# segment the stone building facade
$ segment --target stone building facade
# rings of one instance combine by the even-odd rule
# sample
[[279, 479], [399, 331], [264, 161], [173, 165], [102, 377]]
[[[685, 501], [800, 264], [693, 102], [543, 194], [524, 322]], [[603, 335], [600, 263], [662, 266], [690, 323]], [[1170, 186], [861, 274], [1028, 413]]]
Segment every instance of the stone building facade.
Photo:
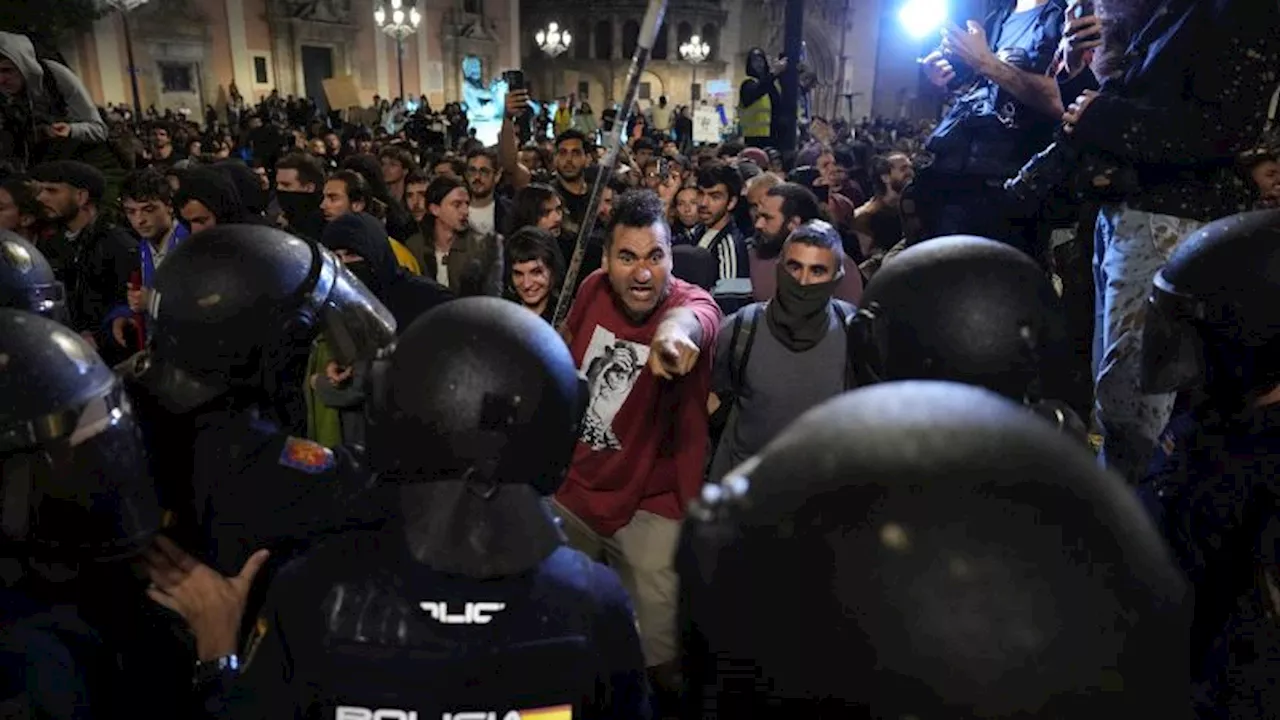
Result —
[[[151, 0], [129, 14], [142, 105], [163, 108], [188, 107], [199, 113], [206, 103], [222, 107], [232, 81], [247, 99], [260, 99], [276, 88], [283, 95], [320, 95], [326, 78], [349, 76], [361, 103], [367, 104], [373, 96], [392, 97], [398, 93], [397, 43], [377, 29], [373, 16], [376, 0]], [[482, 60], [486, 77], [512, 65], [519, 56], [519, 0], [414, 0], [423, 17], [420, 29], [402, 43], [405, 95], [426, 95], [434, 107], [460, 98], [462, 57], [473, 54]], [[67, 39], [61, 51], [85, 82], [95, 100], [101, 104], [132, 102], [122, 20], [117, 12], [99, 19], [92, 31]]]

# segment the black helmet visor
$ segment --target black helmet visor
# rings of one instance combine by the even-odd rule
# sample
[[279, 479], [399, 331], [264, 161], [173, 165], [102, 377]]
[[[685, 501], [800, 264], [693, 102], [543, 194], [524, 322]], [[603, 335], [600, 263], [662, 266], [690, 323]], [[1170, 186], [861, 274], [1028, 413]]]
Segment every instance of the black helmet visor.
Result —
[[347, 270], [336, 256], [326, 249], [316, 246], [322, 254], [322, 266], [313, 297], [318, 309], [322, 331], [337, 362], [347, 367], [358, 361], [373, 360], [393, 345], [396, 335], [396, 321], [390, 312], [369, 289]]
[[6, 545], [17, 545], [30, 557], [45, 560], [86, 561], [127, 557], [142, 547], [161, 524], [161, 512], [132, 409], [119, 381], [101, 395], [78, 407], [0, 428], [0, 532]]

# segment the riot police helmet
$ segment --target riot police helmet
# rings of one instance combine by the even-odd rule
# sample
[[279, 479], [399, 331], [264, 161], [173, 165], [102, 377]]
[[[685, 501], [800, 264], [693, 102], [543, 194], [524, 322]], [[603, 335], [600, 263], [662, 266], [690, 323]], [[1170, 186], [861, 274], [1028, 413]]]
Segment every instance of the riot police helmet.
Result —
[[849, 326], [849, 354], [859, 386], [890, 380], [925, 379], [947, 380], [985, 387], [1019, 402], [1036, 402], [1053, 392], [1043, 385], [1058, 374], [1050, 365], [1061, 358], [1064, 335], [1058, 297], [1045, 273], [1029, 256], [1006, 244], [975, 236], [951, 236], [930, 240], [908, 248], [881, 269], [866, 286], [861, 307]]
[[561, 485], [575, 445], [586, 398], [565, 342], [540, 317], [514, 303], [497, 298], [473, 297], [442, 304], [416, 319], [402, 335], [389, 359], [373, 363], [371, 397], [367, 405], [370, 464], [385, 484], [398, 487], [405, 539], [413, 559], [439, 572], [479, 578], [504, 577], [532, 570], [564, 543], [542, 500]]
[[1154, 279], [1143, 330], [1142, 353], [1142, 385], [1147, 392], [1162, 393], [1201, 388], [1214, 397], [1236, 396], [1241, 403], [1251, 394], [1268, 391], [1280, 383], [1280, 307], [1273, 301], [1280, 286], [1280, 211], [1270, 210], [1240, 214], [1215, 221], [1192, 234], [1174, 253]]
[[404, 331], [388, 361], [376, 374], [375, 399], [368, 407], [371, 462], [378, 472], [423, 482], [471, 477], [484, 482], [535, 486], [543, 495], [555, 492], [561, 482], [577, 437], [577, 429], [584, 407], [576, 369], [562, 339], [539, 317], [511, 302], [495, 298], [478, 297], [455, 300], [428, 311]]
[[148, 472], [141, 436], [120, 379], [77, 334], [53, 320], [23, 311], [0, 308], [0, 529], [6, 546], [19, 548], [23, 556], [44, 561], [75, 562], [124, 558], [140, 550], [160, 526], [161, 515], [155, 489]]
[[58, 281], [50, 264], [43, 254], [31, 243], [11, 231], [0, 229], [0, 307], [14, 308], [39, 314], [59, 322], [66, 322], [65, 290], [63, 284]]
[[233, 224], [216, 226], [172, 251], [156, 272], [151, 304], [151, 336], [148, 347], [121, 369], [171, 412], [185, 413], [235, 389], [270, 389], [281, 368], [306, 351], [311, 341], [323, 333], [335, 360], [344, 367], [376, 358], [393, 345], [396, 325], [393, 316], [342, 264], [332, 252], [272, 227]]
[[1152, 523], [1122, 480], [1097, 466], [1090, 452], [1042, 423], [1027, 423], [1025, 409], [982, 388], [937, 381], [906, 381], [854, 390], [811, 410], [719, 485], [708, 485], [688, 513], [677, 554], [685, 645], [689, 718], [712, 706], [726, 717], [1024, 718], [1185, 717], [1189, 698], [1188, 613], [1184, 583]]

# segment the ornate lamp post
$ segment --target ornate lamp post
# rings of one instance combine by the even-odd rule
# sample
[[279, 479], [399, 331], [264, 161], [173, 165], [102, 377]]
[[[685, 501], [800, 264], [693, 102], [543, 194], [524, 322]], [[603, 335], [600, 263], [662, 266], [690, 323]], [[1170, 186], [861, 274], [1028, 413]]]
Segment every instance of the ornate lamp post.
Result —
[[134, 123], [140, 122], [142, 117], [138, 79], [138, 72], [135, 64], [129, 17], [130, 12], [149, 0], [105, 0], [105, 5], [119, 12], [122, 23], [127, 55], [128, 71], [130, 76], [132, 97], [134, 110]]
[[[551, 58], [554, 59], [568, 50], [572, 41], [572, 35], [566, 30], [562, 30], [556, 22], [550, 22], [545, 30], [539, 30], [535, 35], [535, 41], [539, 48]], [[555, 76], [552, 74], [552, 95], [555, 96]]]
[[406, 12], [404, 0], [389, 0], [390, 11], [389, 15], [383, 1], [378, 3], [374, 12], [375, 23], [380, 30], [396, 40], [398, 70], [399, 96], [403, 101], [405, 97], [403, 67], [403, 40], [417, 30], [421, 22], [421, 16], [418, 10], [413, 5], [413, 0], [409, 0], [409, 6]]
[[546, 30], [539, 30], [535, 35], [535, 40], [540, 49], [554, 59], [569, 49], [572, 41], [571, 34], [566, 30], [561, 30], [556, 22], [550, 22]]
[[[681, 44], [678, 49], [680, 54], [683, 59], [692, 64], [693, 68], [692, 73], [692, 85], [697, 85], [697, 69], [698, 65], [709, 57], [711, 50], [710, 45], [697, 35], [693, 35], [687, 42]], [[699, 98], [691, 98], [691, 100], [696, 100]]]

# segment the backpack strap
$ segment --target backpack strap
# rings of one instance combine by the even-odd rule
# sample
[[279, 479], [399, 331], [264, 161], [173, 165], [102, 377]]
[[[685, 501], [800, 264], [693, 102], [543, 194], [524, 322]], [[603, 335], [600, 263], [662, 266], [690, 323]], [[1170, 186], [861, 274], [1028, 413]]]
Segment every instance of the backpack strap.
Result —
[[758, 325], [760, 317], [765, 305], [761, 303], [753, 303], [743, 308], [735, 319], [733, 334], [731, 338], [731, 352], [730, 375], [734, 390], [735, 396], [740, 397], [743, 392], [746, 370]]
[[853, 371], [853, 367], [848, 355], [848, 334], [849, 326], [853, 313], [849, 312], [854, 308], [839, 300], [834, 300], [832, 306], [845, 338], [844, 389], [849, 390], [857, 386]]

